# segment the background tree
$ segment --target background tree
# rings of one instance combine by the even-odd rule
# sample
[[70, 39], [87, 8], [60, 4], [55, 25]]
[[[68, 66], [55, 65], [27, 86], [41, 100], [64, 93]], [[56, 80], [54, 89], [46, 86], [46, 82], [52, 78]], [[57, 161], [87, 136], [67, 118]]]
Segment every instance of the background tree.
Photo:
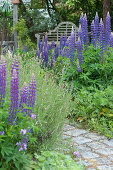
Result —
[[110, 0], [103, 0], [103, 18], [104, 26], [105, 26], [106, 21], [106, 17], [108, 10], [110, 13]]

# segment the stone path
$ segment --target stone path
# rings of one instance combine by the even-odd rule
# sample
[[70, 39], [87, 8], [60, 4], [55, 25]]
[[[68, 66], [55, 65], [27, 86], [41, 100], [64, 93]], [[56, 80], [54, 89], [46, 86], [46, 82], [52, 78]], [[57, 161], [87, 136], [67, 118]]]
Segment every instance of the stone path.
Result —
[[82, 160], [83, 160], [83, 164], [86, 166], [86, 170], [113, 170], [113, 139], [108, 140], [105, 136], [99, 135], [96, 133], [92, 133], [87, 130], [80, 129], [76, 127], [66, 124], [65, 123], [63, 130], [63, 134], [62, 138], [65, 140], [69, 138], [71, 139], [71, 144], [77, 147], [77, 151], [78, 151], [80, 155]]

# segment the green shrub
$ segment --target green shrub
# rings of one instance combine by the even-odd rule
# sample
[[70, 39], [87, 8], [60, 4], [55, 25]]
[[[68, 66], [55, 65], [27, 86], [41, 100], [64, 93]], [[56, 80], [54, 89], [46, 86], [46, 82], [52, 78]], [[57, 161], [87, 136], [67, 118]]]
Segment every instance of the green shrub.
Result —
[[75, 162], [71, 157], [70, 155], [66, 155], [53, 151], [45, 151], [40, 153], [42, 154], [40, 155], [39, 155], [35, 153], [35, 157], [38, 161], [37, 166], [37, 170], [43, 169], [52, 170], [50, 169], [55, 170], [71, 170], [69, 169], [76, 170], [82, 170], [85, 168], [81, 165], [79, 165], [76, 163]]
[[76, 68], [77, 64], [78, 56], [77, 58], [77, 53], [75, 50], [75, 62], [73, 65], [70, 63], [70, 59], [65, 57], [58, 57], [58, 59], [56, 63], [56, 73], [58, 76], [60, 82], [61, 78], [63, 82], [68, 82], [69, 89], [73, 84], [73, 93], [76, 92], [75, 89], [79, 90], [83, 87], [90, 88], [91, 91], [91, 89], [94, 91], [93, 87], [94, 88], [98, 88], [98, 89], [102, 88], [106, 88], [109, 85], [113, 83], [112, 74], [113, 76], [113, 50], [111, 47], [105, 54], [105, 64], [102, 64], [100, 54], [100, 49], [99, 45], [96, 49], [92, 46], [94, 45], [90, 45], [86, 51], [84, 49], [83, 52], [83, 56], [84, 62], [85, 63], [81, 64], [81, 73], [78, 73]]
[[87, 124], [85, 125], [90, 127], [90, 129], [95, 129], [99, 132], [106, 135], [109, 138], [113, 136], [113, 86], [108, 86], [106, 89], [102, 90], [97, 90], [94, 92], [90, 92], [84, 88], [79, 91], [78, 92], [75, 99], [73, 103], [73, 113], [69, 116], [74, 118], [80, 122], [83, 122]]

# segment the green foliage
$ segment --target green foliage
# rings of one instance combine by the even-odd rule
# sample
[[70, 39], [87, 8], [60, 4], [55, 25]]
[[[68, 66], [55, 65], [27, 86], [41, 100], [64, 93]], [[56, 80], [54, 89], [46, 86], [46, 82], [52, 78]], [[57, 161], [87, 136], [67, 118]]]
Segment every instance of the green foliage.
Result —
[[13, 126], [10, 125], [8, 121], [9, 111], [8, 111], [9, 106], [9, 102], [5, 102], [5, 106], [2, 108], [0, 108], [0, 123], [1, 121], [0, 127], [0, 131], [4, 132], [4, 134], [2, 135], [0, 135], [0, 168], [4, 169], [8, 169], [9, 170], [14, 168], [15, 169], [20, 169], [18, 170], [25, 168], [29, 168], [31, 165], [32, 161], [32, 157], [28, 154], [23, 151], [24, 152], [19, 152], [19, 150], [15, 144], [21, 140], [20, 133], [21, 129], [27, 129], [28, 127], [33, 128], [33, 134], [29, 133], [29, 139], [28, 150], [31, 144], [32, 145], [36, 140], [35, 138], [35, 141], [32, 141], [32, 135], [33, 135], [39, 131], [37, 127], [37, 132], [36, 131], [34, 127], [35, 125], [33, 121], [27, 116], [28, 117], [24, 117], [22, 113], [18, 113], [17, 116], [17, 124]]
[[13, 30], [13, 29], [17, 31], [18, 33], [18, 44], [19, 48], [23, 48], [21, 49], [25, 48], [26, 43], [27, 45], [30, 50], [34, 48], [35, 46], [31, 41], [31, 40], [28, 34], [28, 29], [26, 25], [26, 21], [23, 19], [19, 19], [17, 23], [16, 23], [14, 28], [12, 28], [12, 32]]
[[78, 56], [77, 58], [77, 53], [75, 50], [75, 61], [73, 65], [70, 63], [70, 59], [68, 58], [59, 56], [57, 62], [56, 61], [55, 76], [56, 82], [58, 83], [62, 81], [65, 84], [67, 84], [67, 89], [68, 91], [72, 90], [72, 113], [67, 117], [72, 118], [73, 118], [78, 121], [83, 123], [87, 125], [85, 126], [90, 126], [91, 129], [95, 129], [109, 137], [113, 137], [112, 110], [112, 105], [113, 99], [112, 95], [113, 73], [113, 49], [109, 47], [109, 50], [105, 52], [105, 62], [103, 65], [101, 61], [100, 49], [99, 45], [96, 49], [91, 45], [90, 45], [87, 50], [83, 50], [83, 56], [84, 62], [81, 66], [81, 72], [79, 73], [76, 68], [77, 64]]
[[[17, 118], [17, 123], [13, 126], [10, 125], [8, 121], [10, 104], [10, 90], [11, 72], [12, 58], [8, 58], [6, 55], [7, 71], [7, 76], [6, 97], [5, 103], [3, 108], [0, 108], [0, 131], [4, 132], [4, 134], [0, 136], [0, 168], [4, 169], [5, 168], [9, 170], [12, 169], [35, 169], [35, 162], [32, 161], [32, 154], [37, 151], [43, 150], [48, 148], [50, 149], [54, 144], [62, 128], [65, 118], [70, 111], [69, 103], [71, 102], [71, 95], [67, 93], [61, 83], [58, 87], [52, 79], [50, 75], [40, 68], [39, 63], [33, 58], [25, 60], [22, 60], [19, 54], [18, 60], [19, 62], [19, 89], [23, 88], [22, 87], [24, 82], [28, 82], [28, 85], [31, 78], [31, 74], [34, 73], [36, 78], [37, 85], [36, 94], [36, 101], [35, 106], [33, 112], [37, 116], [35, 120], [28, 116], [23, 116], [23, 112], [22, 114], [18, 109]], [[17, 142], [21, 142], [22, 138], [20, 134], [21, 129], [28, 129], [32, 129], [32, 133], [27, 132], [28, 137], [28, 141], [27, 150], [19, 152], [19, 148], [16, 145]], [[31, 109], [24, 105], [23, 105], [24, 108]]]
[[94, 129], [110, 138], [111, 137], [113, 136], [113, 110], [113, 86], [108, 86], [106, 89], [102, 90], [95, 90], [95, 92], [92, 92], [92, 93], [84, 88], [83, 88], [79, 91], [78, 91], [75, 99], [73, 102], [73, 110], [71, 115], [69, 116], [72, 118], [73, 118], [78, 121], [83, 123], [85, 125], [91, 129]]
[[71, 169], [76, 170], [82, 170], [84, 169], [83, 166], [81, 166], [76, 163], [75, 162], [71, 157], [70, 155], [66, 155], [53, 151], [44, 151], [40, 153], [42, 154], [40, 155], [39, 156], [36, 152], [35, 154], [35, 158], [38, 160], [37, 169], [38, 170], [43, 169], [47, 170], [45, 169], [52, 170], [50, 169], [55, 170], [66, 170], [64, 169], [69, 170]]
[[102, 64], [101, 59], [100, 53], [100, 49], [99, 45], [97, 49], [96, 49], [92, 46], [94, 45], [90, 45], [88, 49], [89, 50], [83, 51], [83, 56], [84, 62], [81, 66], [82, 73], [78, 73], [76, 68], [78, 59], [77, 54], [77, 52], [75, 52], [75, 62], [73, 65], [71, 64], [69, 59], [64, 57], [65, 58], [59, 57], [56, 64], [56, 72], [59, 76], [59, 79], [62, 79], [65, 83], [65, 81], [74, 86], [77, 90], [81, 89], [83, 86], [90, 90], [93, 88], [97, 88], [99, 89], [103, 87], [104, 88], [105, 88], [110, 84], [113, 82], [112, 76], [113, 74], [113, 50], [111, 47], [105, 54], [105, 64]]

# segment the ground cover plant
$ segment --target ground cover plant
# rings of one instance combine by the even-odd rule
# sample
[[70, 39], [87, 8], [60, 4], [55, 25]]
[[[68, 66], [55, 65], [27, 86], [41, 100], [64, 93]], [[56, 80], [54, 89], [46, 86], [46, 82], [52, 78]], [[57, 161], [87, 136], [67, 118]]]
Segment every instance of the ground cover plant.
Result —
[[[8, 57], [10, 56], [2, 56], [0, 62], [0, 125], [0, 169], [40, 169], [40, 167], [45, 167], [45, 162], [41, 162], [41, 166], [40, 164], [41, 158], [43, 161], [43, 153], [40, 157], [41, 151], [48, 151], [47, 157], [50, 158], [51, 150], [49, 155], [49, 151], [58, 137], [59, 137], [65, 118], [70, 111], [70, 107], [69, 103], [71, 102], [71, 95], [64, 90], [63, 85], [57, 86], [51, 78], [50, 75], [40, 68], [39, 64], [35, 58], [29, 59], [25, 62], [20, 56]], [[63, 167], [70, 167], [67, 157], [61, 154]], [[55, 157], [51, 163], [52, 166], [54, 161], [56, 163], [56, 167], [59, 166]], [[40, 159], [38, 160], [34, 155], [39, 155]], [[70, 156], [69, 162], [70, 160], [74, 164], [73, 160]], [[63, 160], [66, 160], [66, 163], [63, 163]], [[56, 151], [56, 156], [58, 153]], [[55, 164], [53, 168], [55, 169]]]
[[[49, 70], [54, 76], [56, 83], [62, 82], [68, 86], [64, 87], [69, 91], [72, 90], [72, 98], [73, 108], [71, 113], [68, 117], [72, 118], [81, 122], [83, 122], [89, 125], [91, 129], [95, 129], [109, 137], [109, 138], [113, 136], [112, 129], [113, 129], [112, 118], [113, 118], [112, 113], [112, 96], [110, 96], [109, 91], [112, 87], [113, 79], [113, 35], [111, 32], [111, 19], [108, 11], [106, 18], [106, 28], [105, 28], [102, 20], [99, 17], [97, 12], [91, 24], [91, 33], [89, 38], [88, 32], [88, 28], [87, 15], [82, 13], [79, 22], [79, 26], [77, 36], [77, 38], [74, 31], [73, 29], [69, 38], [67, 38], [65, 34], [60, 36], [60, 47], [57, 46], [53, 41], [51, 45], [48, 45], [48, 40], [46, 35], [42, 42], [38, 41], [38, 47], [36, 55], [41, 63], [42, 68], [47, 68], [44, 70]], [[96, 98], [98, 98], [99, 95], [98, 105]], [[77, 43], [75, 40], [75, 36], [77, 39]]]

